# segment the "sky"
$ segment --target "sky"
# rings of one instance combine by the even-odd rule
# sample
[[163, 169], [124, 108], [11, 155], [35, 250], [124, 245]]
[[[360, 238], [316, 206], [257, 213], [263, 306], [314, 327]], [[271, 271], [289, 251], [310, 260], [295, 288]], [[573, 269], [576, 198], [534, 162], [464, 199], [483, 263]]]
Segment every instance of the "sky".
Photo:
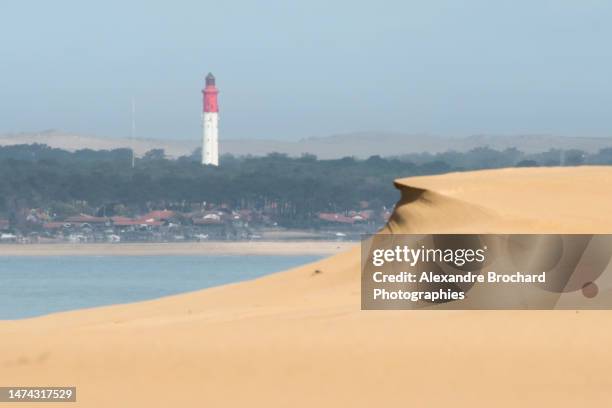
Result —
[[459, 136], [475, 134], [550, 134], [580, 136], [612, 136], [612, 2], [605, 0], [499, 0], [365, 1], [357, 0], [231, 1], [215, 0], [171, 1], [46, 1], [0, 1], [0, 133], [32, 132], [51, 129], [105, 137], [123, 137], [131, 135], [131, 98], [136, 100], [136, 137], [197, 140], [200, 136], [201, 92], [207, 72], [214, 72], [220, 90], [220, 138], [266, 138], [287, 140], [358, 131], [383, 131]]

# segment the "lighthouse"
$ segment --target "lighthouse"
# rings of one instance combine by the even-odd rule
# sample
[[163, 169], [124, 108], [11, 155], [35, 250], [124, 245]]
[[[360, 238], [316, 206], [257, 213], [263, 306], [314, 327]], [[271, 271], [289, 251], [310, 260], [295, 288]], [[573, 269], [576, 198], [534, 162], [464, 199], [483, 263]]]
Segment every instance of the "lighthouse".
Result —
[[210, 72], [206, 77], [206, 82], [205, 87], [202, 92], [203, 94], [203, 111], [202, 120], [203, 134], [202, 157], [202, 165], [219, 166], [218, 131], [218, 106], [217, 99], [218, 91], [215, 82], [215, 78]]

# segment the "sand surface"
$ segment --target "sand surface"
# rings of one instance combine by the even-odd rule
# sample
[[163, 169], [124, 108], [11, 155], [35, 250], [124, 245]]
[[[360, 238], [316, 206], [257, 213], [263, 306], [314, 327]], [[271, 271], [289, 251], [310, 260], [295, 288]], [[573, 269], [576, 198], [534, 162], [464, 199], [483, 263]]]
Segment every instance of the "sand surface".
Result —
[[[612, 399], [612, 331], [610, 324], [612, 312], [538, 311], [360, 311], [359, 254], [358, 247], [319, 262], [252, 281], [146, 302], [65, 313], [14, 322], [0, 322], [0, 385], [77, 385], [79, 403], [64, 406], [103, 407], [422, 407], [546, 407], [607, 406]], [[553, 169], [519, 169], [478, 172], [399, 180], [402, 196], [388, 228], [397, 232], [612, 232], [612, 166]]]
[[80, 244], [6, 244], [0, 245], [0, 257], [5, 256], [83, 256], [102, 255], [125, 256], [176, 255], [317, 255], [330, 255], [345, 251], [356, 243], [333, 241], [294, 241], [288, 242], [274, 241], [212, 242], [160, 243]]

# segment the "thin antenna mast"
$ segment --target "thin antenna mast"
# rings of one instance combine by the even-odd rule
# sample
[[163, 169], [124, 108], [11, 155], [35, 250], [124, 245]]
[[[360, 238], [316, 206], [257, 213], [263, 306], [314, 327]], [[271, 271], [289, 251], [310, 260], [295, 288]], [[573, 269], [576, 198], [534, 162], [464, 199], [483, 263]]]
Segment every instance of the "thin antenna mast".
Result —
[[131, 122], [131, 137], [133, 138], [135, 137], [136, 125], [135, 118], [136, 106], [136, 102], [134, 97], [132, 97], [131, 108], [131, 117], [132, 121]]
[[135, 166], [135, 156], [134, 149], [133, 145], [136, 131], [136, 122], [135, 118], [136, 108], [136, 104], [135, 97], [132, 96], [131, 111], [131, 132], [132, 146], [131, 150], [132, 154], [131, 161], [131, 167], [134, 168]]

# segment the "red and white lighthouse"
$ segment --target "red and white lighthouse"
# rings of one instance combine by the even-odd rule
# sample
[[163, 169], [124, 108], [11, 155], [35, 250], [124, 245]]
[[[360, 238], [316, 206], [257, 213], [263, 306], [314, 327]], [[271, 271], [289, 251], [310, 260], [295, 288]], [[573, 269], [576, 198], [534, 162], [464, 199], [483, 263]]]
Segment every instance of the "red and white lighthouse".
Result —
[[219, 166], [218, 133], [218, 104], [217, 99], [218, 91], [215, 84], [215, 78], [210, 72], [206, 77], [206, 85], [202, 92], [203, 94], [203, 114], [202, 118], [203, 130], [202, 161], [202, 165], [210, 165]]

